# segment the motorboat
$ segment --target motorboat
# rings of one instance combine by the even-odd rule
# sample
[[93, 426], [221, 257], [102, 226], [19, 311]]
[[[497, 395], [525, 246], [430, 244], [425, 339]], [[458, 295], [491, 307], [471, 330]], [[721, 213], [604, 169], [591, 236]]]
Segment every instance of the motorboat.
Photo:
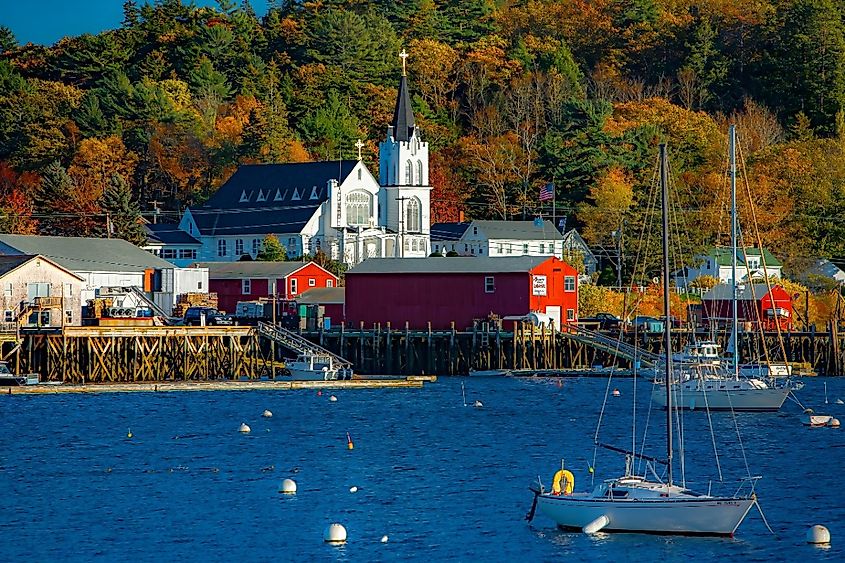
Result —
[[324, 381], [339, 380], [351, 380], [354, 372], [348, 364], [342, 364], [332, 355], [309, 352], [298, 354], [295, 359], [286, 361], [286, 368], [290, 374], [290, 378], [294, 380]]
[[31, 374], [17, 375], [11, 372], [6, 361], [0, 361], [0, 386], [15, 386], [34, 385], [39, 383], [39, 374]]

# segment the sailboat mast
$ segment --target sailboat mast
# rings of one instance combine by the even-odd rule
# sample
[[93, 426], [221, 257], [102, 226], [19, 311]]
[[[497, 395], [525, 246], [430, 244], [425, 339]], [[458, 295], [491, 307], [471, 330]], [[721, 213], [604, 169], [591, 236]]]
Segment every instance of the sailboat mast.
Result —
[[730, 163], [731, 205], [731, 255], [732, 289], [732, 335], [733, 348], [732, 352], [734, 377], [738, 380], [739, 368], [738, 316], [737, 291], [737, 254], [738, 250], [737, 245], [737, 221], [736, 198], [736, 132], [735, 125], [729, 125]]
[[668, 484], [672, 486], [672, 460], [673, 456], [672, 405], [671, 385], [672, 379], [672, 352], [669, 279], [669, 252], [668, 171], [667, 145], [662, 142], [659, 146], [660, 156], [660, 183], [662, 194], [662, 241], [663, 263], [663, 285], [665, 320], [664, 328], [666, 359], [666, 371], [665, 375], [666, 389], [666, 431], [668, 479]]

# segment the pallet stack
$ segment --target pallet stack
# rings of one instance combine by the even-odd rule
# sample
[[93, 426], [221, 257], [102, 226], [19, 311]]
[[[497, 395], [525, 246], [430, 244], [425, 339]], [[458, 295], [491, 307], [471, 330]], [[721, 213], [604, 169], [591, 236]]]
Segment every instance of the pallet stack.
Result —
[[113, 298], [96, 298], [87, 301], [89, 314], [89, 318], [94, 318], [98, 319], [106, 316], [105, 313], [109, 308], [113, 306]]
[[218, 298], [217, 293], [186, 293], [178, 296], [176, 305], [174, 306], [173, 313], [173, 317], [183, 317], [188, 308], [193, 307], [208, 307], [217, 309], [218, 303]]

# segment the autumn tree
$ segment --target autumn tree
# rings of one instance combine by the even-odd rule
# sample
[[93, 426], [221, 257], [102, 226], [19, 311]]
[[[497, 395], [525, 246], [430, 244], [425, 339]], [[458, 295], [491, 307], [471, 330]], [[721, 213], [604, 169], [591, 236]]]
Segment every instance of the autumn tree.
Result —
[[276, 235], [272, 234], [269, 234], [264, 237], [262, 249], [256, 256], [256, 260], [261, 261], [279, 262], [287, 260], [287, 255], [285, 247], [281, 243]]

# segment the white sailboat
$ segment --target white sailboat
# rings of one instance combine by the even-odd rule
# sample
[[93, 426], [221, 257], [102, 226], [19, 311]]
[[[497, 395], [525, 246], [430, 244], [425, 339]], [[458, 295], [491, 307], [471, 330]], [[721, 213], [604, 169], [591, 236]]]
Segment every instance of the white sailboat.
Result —
[[[756, 501], [753, 491], [745, 496], [713, 496], [693, 491], [674, 483], [672, 471], [673, 447], [673, 421], [672, 386], [663, 386], [667, 408], [666, 415], [666, 461], [614, 448], [609, 448], [626, 454], [626, 468], [623, 476], [602, 482], [590, 492], [572, 492], [572, 475], [563, 469], [557, 473], [551, 491], [546, 491], [541, 487], [535, 490], [535, 500], [527, 519], [532, 519], [536, 509], [541, 514], [551, 519], [561, 528], [581, 530], [586, 533], [603, 532], [637, 532], [665, 534], [732, 536]], [[673, 366], [668, 278], [669, 274], [668, 237], [668, 198], [666, 145], [660, 145], [660, 181], [662, 190], [664, 301], [666, 319], [664, 336], [666, 352], [664, 369], [668, 380]], [[634, 474], [633, 459], [636, 457], [646, 460], [652, 469], [653, 480]], [[653, 463], [664, 463], [667, 468], [667, 480], [661, 480], [653, 469]]]
[[[791, 390], [791, 381], [774, 377], [750, 376], [740, 376], [738, 345], [737, 262], [736, 154], [736, 127], [731, 125], [729, 129], [730, 148], [732, 281], [732, 321], [730, 342], [732, 346], [733, 361], [728, 365], [712, 357], [713, 346], [700, 346], [710, 354], [687, 355], [678, 362], [670, 380], [677, 391], [677, 407], [692, 410], [696, 409], [746, 411], [776, 411], [781, 408]], [[652, 394], [652, 401], [660, 407], [667, 408], [666, 379], [656, 379]], [[767, 371], [778, 370], [778, 365], [772, 365]]]

